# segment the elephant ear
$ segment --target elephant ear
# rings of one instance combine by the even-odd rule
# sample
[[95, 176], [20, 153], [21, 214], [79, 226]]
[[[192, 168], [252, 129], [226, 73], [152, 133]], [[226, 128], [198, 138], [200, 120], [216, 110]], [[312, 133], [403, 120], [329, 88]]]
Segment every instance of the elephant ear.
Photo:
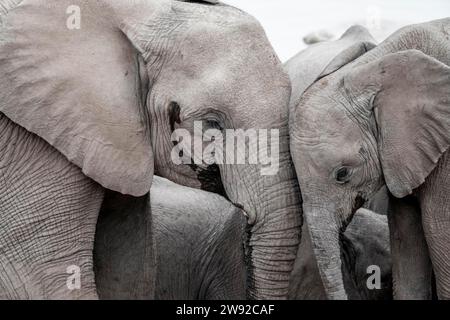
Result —
[[[139, 196], [149, 192], [153, 171], [153, 158], [150, 140], [144, 122], [141, 118], [146, 88], [142, 87], [146, 73], [138, 52], [124, 34], [96, 8], [87, 1], [60, 0], [49, 5], [41, 1], [25, 2], [6, 0], [0, 0], [0, 54], [0, 111], [17, 124], [47, 141], [81, 169], [88, 176], [106, 188], [126, 194]], [[80, 28], [70, 26], [68, 10], [75, 1], [81, 8]]]
[[436, 166], [443, 153], [447, 151], [450, 145], [450, 68], [436, 59], [416, 50], [408, 50], [387, 55], [373, 62], [356, 68], [344, 82], [349, 82], [360, 87], [361, 91], [375, 89], [372, 106], [378, 127], [379, 154], [386, 183], [391, 193], [395, 196], [400, 198], [412, 193], [412, 191], [421, 185]]
[[301, 97], [308, 87], [320, 78], [332, 73], [347, 64], [351, 62], [375, 46], [375, 41], [369, 33], [364, 27], [355, 25], [349, 28], [338, 41], [321, 42], [307, 48], [285, 63], [284, 67], [291, 80], [292, 86], [291, 110], [296, 108]]

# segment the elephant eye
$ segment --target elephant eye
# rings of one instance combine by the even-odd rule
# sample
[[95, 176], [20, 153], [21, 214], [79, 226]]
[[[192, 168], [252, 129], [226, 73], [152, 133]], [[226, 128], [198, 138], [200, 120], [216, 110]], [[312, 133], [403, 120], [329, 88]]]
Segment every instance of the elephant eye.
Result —
[[351, 168], [347, 167], [339, 167], [335, 172], [335, 178], [338, 183], [343, 184], [347, 183], [350, 179], [352, 172]]
[[209, 120], [205, 120], [205, 122], [204, 123], [206, 128], [211, 129], [224, 130], [219, 122], [220, 121], [210, 119]]

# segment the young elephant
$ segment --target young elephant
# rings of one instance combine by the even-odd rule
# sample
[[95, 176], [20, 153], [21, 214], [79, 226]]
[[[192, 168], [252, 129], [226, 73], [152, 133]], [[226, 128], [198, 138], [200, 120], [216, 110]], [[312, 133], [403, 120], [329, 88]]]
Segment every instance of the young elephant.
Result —
[[385, 183], [393, 200], [389, 215], [393, 261], [394, 294], [396, 298], [431, 298], [429, 255], [435, 272], [438, 298], [450, 298], [450, 202], [447, 194], [450, 189], [450, 158], [448, 150], [450, 142], [450, 18], [402, 28], [368, 53], [315, 83], [304, 94], [291, 115], [291, 147], [304, 202], [303, 206], [321, 276], [328, 298], [344, 300], [347, 296], [341, 270], [342, 260], [340, 256], [339, 239], [357, 209]]
[[[332, 73], [362, 55], [375, 46], [375, 41], [367, 30], [363, 27], [355, 25], [351, 27], [336, 41], [329, 41], [323, 42], [313, 45], [302, 51], [285, 63], [284, 68], [290, 77], [292, 84], [292, 92], [290, 106], [291, 112], [293, 112], [305, 90], [310, 86], [318, 79]], [[322, 299], [326, 297], [322, 285], [317, 281], [320, 277], [316, 265], [310, 243], [307, 227], [303, 226], [302, 238], [297, 255], [296, 263], [291, 277], [290, 286], [290, 297], [296, 299]], [[356, 292], [356, 288], [353, 288], [354, 296], [361, 296]]]
[[[178, 185], [165, 179], [155, 176], [151, 190], [151, 201], [146, 197], [131, 200], [117, 193], [106, 193], [109, 200], [102, 209], [97, 228], [94, 259], [97, 288], [100, 299], [130, 299], [139, 297], [141, 283], [134, 281], [133, 273], [137, 272], [139, 264], [156, 264], [155, 299], [246, 299], [246, 273], [244, 259], [245, 226], [246, 220], [242, 210], [237, 208], [219, 195]], [[146, 246], [146, 239], [150, 234], [146, 228], [141, 226], [141, 221], [145, 221], [145, 215], [150, 216], [150, 210], [152, 214], [156, 261], [143, 261], [141, 246]]]
[[[341, 251], [344, 258], [342, 268], [345, 286], [347, 292], [350, 299], [359, 300], [387, 300], [392, 298], [392, 280], [391, 263], [387, 217], [365, 209], [360, 209], [340, 240]], [[302, 239], [299, 249], [297, 258], [291, 278], [289, 299], [303, 299], [314, 300], [327, 298], [320, 276], [315, 257], [313, 253], [307, 224], [303, 224]], [[368, 286], [368, 277], [372, 275], [371, 265], [379, 268], [379, 280], [380, 287], [374, 288]]]

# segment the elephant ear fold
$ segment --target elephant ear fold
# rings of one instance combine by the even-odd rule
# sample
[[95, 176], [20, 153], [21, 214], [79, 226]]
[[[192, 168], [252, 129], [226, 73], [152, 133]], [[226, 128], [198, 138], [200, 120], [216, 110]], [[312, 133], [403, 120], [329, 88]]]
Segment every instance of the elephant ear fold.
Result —
[[[106, 188], [126, 194], [141, 196], [149, 191], [153, 172], [153, 158], [150, 139], [141, 115], [146, 102], [142, 100], [146, 89], [142, 84], [146, 82], [143, 62], [137, 51], [123, 33], [100, 15], [95, 6], [90, 6], [89, 1], [79, 2], [81, 9], [81, 27], [67, 23], [70, 17], [66, 12], [72, 2], [65, 0], [60, 0], [49, 6], [38, 2], [17, 2], [11, 10], [0, 12], [0, 111], [17, 124], [47, 141], [81, 169], [88, 176]], [[0, 7], [11, 2], [0, 1]]]
[[449, 149], [450, 143], [450, 68], [436, 59], [416, 50], [409, 50], [387, 55], [380, 59], [359, 68], [352, 76], [352, 83], [359, 81], [367, 88], [375, 88], [377, 92], [373, 100], [373, 108], [378, 128], [379, 154], [386, 184], [393, 195], [400, 198], [412, 193], [412, 191], [421, 185], [436, 166], [443, 153]]
[[371, 35], [367, 29], [363, 27], [358, 25], [354, 25], [347, 30], [338, 41], [342, 43], [341, 45], [344, 49], [337, 55], [333, 59], [324, 69], [318, 78], [324, 77], [336, 71], [347, 64], [353, 61], [375, 47], [376, 46], [376, 42]]

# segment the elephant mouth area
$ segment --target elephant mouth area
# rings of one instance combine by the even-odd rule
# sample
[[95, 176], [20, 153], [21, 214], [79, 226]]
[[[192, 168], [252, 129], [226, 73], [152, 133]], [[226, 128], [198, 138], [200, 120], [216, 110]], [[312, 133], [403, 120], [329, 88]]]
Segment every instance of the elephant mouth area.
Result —
[[362, 193], [358, 193], [353, 202], [352, 208], [349, 215], [345, 218], [343, 222], [341, 227], [339, 229], [339, 233], [342, 234], [345, 232], [348, 226], [351, 222], [354, 216], [357, 211], [358, 210], [364, 206], [368, 200]]
[[192, 164], [189, 164], [189, 166], [195, 173], [200, 183], [200, 188], [203, 190], [221, 195], [229, 201], [229, 198], [225, 190], [221, 176], [219, 167], [217, 164], [209, 165], [205, 168], [195, 164], [192, 159]]
[[192, 164], [188, 165], [195, 173], [201, 185], [200, 189], [210, 192], [218, 194], [222, 196], [227, 200], [231, 202], [235, 207], [241, 210], [242, 214], [246, 217], [248, 226], [253, 226], [256, 221], [256, 214], [245, 209], [244, 205], [240, 203], [235, 203], [231, 201], [227, 194], [221, 177], [220, 170], [219, 166], [217, 164], [209, 165], [206, 167], [202, 167], [194, 163], [192, 158]]
[[368, 200], [362, 193], [358, 193], [358, 194], [355, 199], [353, 203], [352, 211], [352, 215], [359, 209], [364, 206], [364, 205]]

